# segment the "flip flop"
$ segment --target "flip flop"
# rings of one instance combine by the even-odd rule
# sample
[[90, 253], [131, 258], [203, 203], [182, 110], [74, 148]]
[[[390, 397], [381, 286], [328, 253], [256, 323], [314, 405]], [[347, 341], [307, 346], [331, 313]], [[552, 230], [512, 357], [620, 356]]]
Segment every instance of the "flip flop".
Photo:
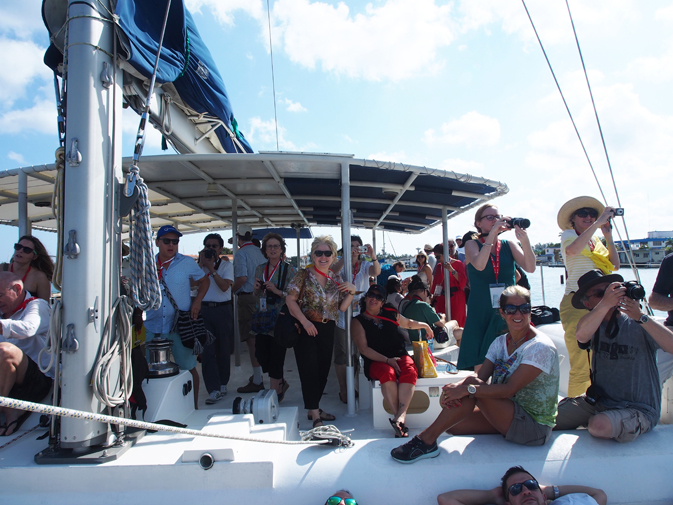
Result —
[[287, 382], [287, 381], [283, 379], [282, 385], [281, 392], [278, 396], [278, 400], [279, 404], [284, 398], [285, 394], [289, 388], [290, 386]]
[[400, 428], [399, 424], [391, 418], [389, 418], [389, 421], [391, 425], [395, 432], [395, 438], [402, 438], [403, 436], [402, 430]]
[[[332, 421], [336, 419], [337, 418], [333, 415], [325, 412], [321, 409], [319, 409], [319, 415], [321, 420], [326, 421]], [[307, 417], [310, 421], [311, 417], [309, 413]]]
[[[28, 411], [24, 411], [24, 413], [19, 416], [16, 420], [12, 421], [6, 425], [4, 431], [1, 436], [6, 436], [11, 435], [15, 433], [20, 429], [23, 424], [30, 416], [32, 412]], [[12, 433], [7, 434], [7, 432], [11, 427]]]
[[320, 418], [316, 418], [318, 419], [313, 420], [313, 428], [325, 426], [323, 424], [323, 420]]
[[402, 422], [398, 422], [400, 429], [402, 433], [402, 438], [407, 438], [409, 435], [409, 428]]

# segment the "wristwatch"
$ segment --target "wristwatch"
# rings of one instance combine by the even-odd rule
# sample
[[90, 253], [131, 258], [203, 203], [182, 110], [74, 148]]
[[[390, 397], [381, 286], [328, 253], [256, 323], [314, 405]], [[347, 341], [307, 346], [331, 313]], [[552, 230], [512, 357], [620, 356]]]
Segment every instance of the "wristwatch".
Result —
[[467, 386], [467, 390], [470, 395], [474, 395], [477, 393], [477, 389], [475, 385], [471, 384]]
[[555, 500], [559, 498], [560, 496], [560, 492], [558, 486], [552, 486], [554, 495], [553, 499]]
[[638, 322], [640, 324], [644, 324], [648, 322], [649, 320], [649, 316], [646, 314], [642, 314], [640, 318], [637, 320], [635, 321]]

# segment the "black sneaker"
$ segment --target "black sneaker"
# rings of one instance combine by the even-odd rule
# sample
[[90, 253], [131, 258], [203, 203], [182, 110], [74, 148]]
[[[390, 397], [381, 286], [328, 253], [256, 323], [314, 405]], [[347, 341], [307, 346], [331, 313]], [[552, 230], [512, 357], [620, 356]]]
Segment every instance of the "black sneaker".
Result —
[[418, 460], [428, 458], [433, 458], [439, 456], [439, 449], [437, 444], [435, 441], [432, 445], [428, 445], [423, 442], [418, 435], [413, 437], [410, 441], [392, 450], [391, 453], [392, 458], [398, 462], [407, 464], [412, 463]]

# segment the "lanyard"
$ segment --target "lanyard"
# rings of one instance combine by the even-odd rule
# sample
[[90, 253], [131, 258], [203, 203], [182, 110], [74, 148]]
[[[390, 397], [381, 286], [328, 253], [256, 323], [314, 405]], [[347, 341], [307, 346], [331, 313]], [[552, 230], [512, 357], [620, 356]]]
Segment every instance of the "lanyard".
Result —
[[421, 297], [417, 295], [413, 295], [411, 299], [413, 300], [417, 300], [422, 302], [423, 301]]
[[252, 242], [249, 242], [245, 243], [239, 247], [239, 250], [242, 249], [247, 246], [254, 245]]
[[25, 300], [24, 301], [19, 307], [6, 317], [8, 318], [10, 317], [17, 312], [18, 312], [24, 309], [27, 305], [29, 303], [34, 300], [35, 300], [39, 299], [36, 297], [32, 297]]
[[280, 259], [269, 276], [268, 271], [270, 265], [270, 261], [268, 261], [266, 267], [265, 266], [265, 271], [263, 275], [263, 280], [265, 283], [269, 280], [273, 278], [273, 276], [281, 262]]
[[163, 262], [161, 262], [158, 258], [157, 260], [158, 274], [158, 278], [161, 279], [162, 277], [162, 273], [165, 269], [167, 270], [170, 264], [175, 258], [175, 256]]
[[[489, 255], [491, 263], [492, 263], [496, 281], [497, 284], [500, 266], [500, 242], [497, 238], [494, 245], [495, 249], [495, 262], [493, 259], [493, 254]], [[481, 242], [485, 244], [485, 239], [481, 237]]]
[[353, 278], [352, 283], [355, 284], [355, 279], [359, 271], [361, 264], [362, 263], [358, 261], [357, 263], [356, 261], [356, 266], [353, 274]]
[[325, 274], [318, 269], [314, 266], [314, 268], [315, 272], [316, 272], [329, 280], [333, 281], [337, 286], [341, 284], [340, 283], [330, 276]]
[[[23, 281], [21, 282], [25, 282], [26, 279], [28, 274], [31, 270], [32, 266], [30, 264], [28, 269], [21, 280]], [[14, 262], [10, 263], [10, 272], [13, 272], [13, 263]]]
[[398, 322], [394, 320], [376, 315], [371, 314], [367, 311], [365, 309], [365, 314], [370, 317], [390, 322], [396, 325], [397, 326], [399, 326], [399, 322]]

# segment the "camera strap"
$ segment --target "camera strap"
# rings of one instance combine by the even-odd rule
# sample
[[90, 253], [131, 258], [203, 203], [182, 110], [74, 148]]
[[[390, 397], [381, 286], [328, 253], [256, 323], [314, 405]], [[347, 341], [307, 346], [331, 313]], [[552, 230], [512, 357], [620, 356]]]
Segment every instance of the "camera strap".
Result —
[[[595, 333], [590, 346], [587, 350], [587, 355], [589, 363], [590, 373], [590, 379], [592, 386], [595, 382], [596, 378], [596, 354], [599, 349], [599, 345], [600, 325]], [[613, 339], [617, 336], [619, 329], [618, 320], [619, 316], [619, 312], [615, 309], [608, 322], [606, 328], [606, 335], [609, 339]], [[591, 352], [593, 352], [593, 358], [592, 360]]]

